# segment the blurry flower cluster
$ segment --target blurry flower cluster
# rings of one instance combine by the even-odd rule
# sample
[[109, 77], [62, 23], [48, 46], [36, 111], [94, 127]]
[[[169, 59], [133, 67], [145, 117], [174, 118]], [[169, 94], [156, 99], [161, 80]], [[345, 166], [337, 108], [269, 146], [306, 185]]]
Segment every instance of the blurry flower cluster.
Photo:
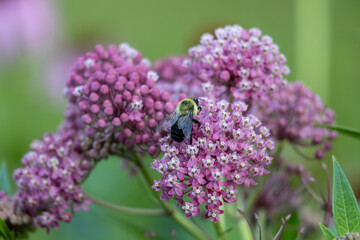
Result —
[[254, 202], [253, 210], [251, 209], [254, 213], [259, 212], [260, 209], [264, 209], [268, 215], [266, 217], [270, 220], [274, 219], [281, 214], [287, 214], [290, 212], [294, 211], [300, 202], [300, 194], [291, 184], [291, 175], [282, 171], [277, 172], [272, 172], [268, 179], [265, 182], [261, 189], [259, 194]]
[[7, 222], [10, 226], [11, 227], [30, 223], [31, 219], [30, 218], [22, 209], [17, 206], [17, 201], [13, 198], [15, 197], [7, 196], [4, 192], [0, 191], [0, 218]]
[[260, 191], [249, 210], [255, 213], [262, 209], [266, 211], [268, 220], [273, 220], [280, 215], [295, 211], [303, 199], [303, 193], [308, 184], [315, 181], [313, 177], [309, 173], [301, 163], [296, 165], [285, 162], [281, 156], [272, 172], [264, 182]]
[[253, 104], [252, 112], [261, 116], [262, 121], [270, 128], [273, 135], [278, 141], [287, 140], [294, 146], [320, 146], [314, 156], [319, 159], [324, 158], [326, 151], [331, 150], [332, 146], [330, 141], [337, 137], [337, 132], [325, 129], [315, 124], [323, 124], [334, 125], [335, 115], [331, 109], [327, 108], [321, 98], [313, 93], [310, 89], [306, 88], [301, 82], [295, 82], [287, 85], [280, 91], [273, 94], [271, 101], [265, 103], [258, 101]]
[[188, 74], [188, 69], [183, 66], [183, 62], [188, 56], [171, 56], [164, 59], [157, 60], [154, 65], [153, 69], [159, 74], [159, 79], [156, 84], [159, 88], [165, 90], [169, 92], [173, 98], [184, 98], [187, 96], [196, 97], [200, 97], [203, 95], [202, 82], [198, 81], [193, 81], [189, 79]]
[[235, 102], [231, 104], [225, 100], [215, 102], [206, 98], [201, 105], [203, 109], [197, 118], [202, 124], [199, 129], [193, 128], [193, 144], [189, 145], [187, 140], [182, 143], [175, 143], [168, 137], [160, 139], [161, 148], [164, 153], [163, 158], [154, 160], [152, 167], [164, 176], [152, 186], [157, 191], [162, 191], [162, 199], [167, 200], [172, 197], [180, 203], [187, 216], [198, 216], [200, 212], [200, 204], [206, 204], [207, 212], [204, 217], [216, 222], [223, 212], [219, 207], [225, 202], [231, 203], [236, 202], [237, 186], [243, 184], [247, 186], [255, 183], [254, 178], [269, 172], [264, 168], [271, 163], [272, 159], [268, 154], [267, 149], [271, 150], [274, 146], [273, 142], [269, 137], [270, 133], [269, 129], [262, 125], [260, 120], [253, 115], [244, 116], [243, 112], [248, 108], [244, 102]]

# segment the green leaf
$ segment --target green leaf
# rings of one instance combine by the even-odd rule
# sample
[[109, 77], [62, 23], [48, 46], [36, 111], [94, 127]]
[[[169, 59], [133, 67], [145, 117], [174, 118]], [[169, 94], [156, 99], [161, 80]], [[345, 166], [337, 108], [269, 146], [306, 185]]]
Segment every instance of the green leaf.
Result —
[[360, 139], [360, 130], [354, 129], [348, 127], [332, 125], [321, 124], [317, 124], [315, 125], [321, 127], [326, 128], [331, 130], [335, 130], [338, 131], [338, 132], [355, 138]]
[[8, 170], [7, 167], [6, 162], [4, 162], [1, 164], [0, 171], [0, 191], [4, 191], [7, 194], [11, 193], [10, 192], [10, 186], [8, 174]]
[[331, 240], [337, 237], [328, 229], [328, 228], [323, 225], [324, 224], [319, 223], [320, 227], [321, 228], [326, 240]]
[[339, 164], [333, 155], [333, 208], [334, 222], [339, 236], [344, 235], [351, 232], [360, 232], [360, 213], [355, 196], [349, 183], [344, 173]]
[[4, 238], [4, 240], [12, 240], [14, 239], [12, 234], [9, 229], [6, 223], [0, 218], [0, 237]]

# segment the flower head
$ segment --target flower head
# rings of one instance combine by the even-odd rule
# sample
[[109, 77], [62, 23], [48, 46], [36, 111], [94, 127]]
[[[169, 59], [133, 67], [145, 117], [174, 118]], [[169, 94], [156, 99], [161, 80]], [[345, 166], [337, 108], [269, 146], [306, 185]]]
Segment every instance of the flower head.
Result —
[[285, 214], [291, 211], [294, 211], [299, 204], [301, 199], [298, 189], [292, 186], [291, 183], [292, 178], [295, 174], [291, 175], [284, 172], [273, 172], [262, 187], [258, 196], [255, 201], [252, 211], [255, 212], [259, 211], [261, 209], [265, 209], [268, 219], [273, 219], [280, 214]]
[[216, 222], [223, 211], [219, 208], [225, 202], [236, 202], [236, 186], [243, 184], [247, 186], [256, 183], [254, 179], [258, 176], [268, 173], [265, 167], [272, 162], [266, 150], [274, 148], [271, 139], [261, 131], [262, 127], [261, 123], [254, 115], [243, 116], [242, 109], [235, 107], [244, 104], [238, 102], [230, 104], [224, 100], [217, 102], [205, 98], [200, 104], [203, 109], [196, 118], [202, 123], [200, 129], [194, 125], [192, 135], [194, 144], [190, 145], [188, 140], [178, 143], [167, 137], [160, 139], [160, 144], [164, 154], [162, 158], [154, 160], [152, 167], [162, 174], [162, 178], [154, 184], [153, 188], [157, 191], [162, 191], [162, 198], [166, 200], [172, 197], [181, 204], [187, 216], [196, 216], [200, 214], [199, 204], [205, 204], [208, 211], [205, 216]]
[[16, 229], [17, 231], [13, 233], [17, 234], [21, 234], [21, 233], [26, 231], [26, 229], [30, 227], [31, 223], [31, 220], [29, 216], [18, 206], [16, 197], [11, 196], [7, 196], [4, 192], [0, 191], [0, 218], [7, 223], [8, 227], [12, 230], [12, 229]]
[[83, 181], [91, 167], [90, 161], [82, 156], [75, 136], [61, 132], [57, 134], [45, 134], [41, 141], [35, 140], [31, 145], [31, 151], [26, 154], [22, 160], [24, 167], [16, 170], [14, 173], [14, 179], [19, 188], [15, 196], [19, 204], [18, 207], [28, 214], [35, 226], [43, 227], [47, 229], [57, 227], [60, 221], [70, 222], [72, 218], [72, 210], [77, 210], [81, 208], [87, 211], [87, 206], [90, 202], [86, 197], [79, 184]]
[[277, 141], [287, 140], [294, 145], [305, 146], [315, 145], [316, 146], [320, 146], [316, 152], [315, 157], [320, 159], [324, 157], [326, 151], [331, 150], [331, 145], [330, 140], [335, 139], [338, 133], [315, 125], [318, 124], [326, 124], [330, 125], [334, 124], [335, 115], [333, 111], [325, 106], [321, 98], [313, 93], [300, 82], [293, 82], [295, 83], [290, 83], [280, 91], [274, 94], [270, 102], [266, 103], [262, 102], [254, 102], [252, 112], [253, 112], [262, 116], [262, 120], [270, 129]]
[[231, 91], [235, 99], [246, 101], [253, 99], [259, 99], [267, 102], [269, 94], [280, 88], [286, 81], [282, 75], [289, 75], [290, 71], [286, 64], [286, 57], [279, 52], [279, 47], [275, 44], [270, 36], [265, 35], [261, 36], [261, 32], [258, 28], [253, 28], [249, 30], [243, 29], [241, 26], [235, 25], [216, 29], [215, 36], [207, 33], [202, 36], [199, 45], [190, 48], [189, 52], [190, 58], [183, 61], [184, 65], [188, 67], [192, 79], [197, 80], [201, 80], [207, 84], [206, 88], [216, 88], [215, 97], [221, 98], [227, 96]]
[[[155, 83], [158, 79], [157, 73], [150, 70], [150, 65], [148, 59], [143, 59], [140, 53], [126, 44], [121, 44], [118, 48], [112, 45], [105, 49], [99, 45], [95, 47], [94, 51], [86, 54], [77, 60], [68, 80], [65, 95], [70, 102], [69, 108], [73, 109], [80, 116], [86, 132], [91, 133], [94, 142], [102, 143], [110, 138], [112, 143], [116, 142], [139, 152], [148, 151], [151, 155], [157, 152], [156, 142], [160, 135], [155, 133], [155, 129], [159, 121], [163, 119], [165, 114], [170, 113], [174, 108], [174, 103], [171, 101], [169, 93], [162, 91], [155, 87]], [[108, 153], [113, 150], [109, 144]], [[116, 151], [121, 151], [114, 146]]]

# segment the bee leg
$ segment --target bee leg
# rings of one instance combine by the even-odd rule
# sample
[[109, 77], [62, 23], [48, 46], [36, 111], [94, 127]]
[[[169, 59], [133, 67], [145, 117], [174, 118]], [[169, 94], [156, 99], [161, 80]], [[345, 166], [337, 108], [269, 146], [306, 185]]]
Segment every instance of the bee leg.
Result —
[[193, 119], [191, 120], [198, 125], [198, 130], [200, 128], [201, 124], [201, 122], [197, 121], [199, 120]]
[[202, 111], [202, 107], [200, 105], [198, 108], [198, 112], [201, 112]]
[[190, 135], [190, 145], [192, 145], [192, 135]]

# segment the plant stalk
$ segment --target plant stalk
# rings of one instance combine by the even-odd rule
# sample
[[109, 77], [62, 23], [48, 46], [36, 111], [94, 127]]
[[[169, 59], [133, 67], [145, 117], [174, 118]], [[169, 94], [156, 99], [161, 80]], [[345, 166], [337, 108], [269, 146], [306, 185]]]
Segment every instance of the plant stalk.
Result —
[[215, 227], [216, 233], [217, 231], [218, 238], [222, 240], [226, 240], [226, 237], [224, 233], [224, 227], [221, 221], [220, 222], [220, 218], [214, 225]]
[[91, 197], [88, 196], [88, 199], [92, 201], [94, 203], [107, 208], [118, 211], [123, 213], [127, 213], [136, 215], [140, 215], [155, 216], [165, 215], [167, 214], [165, 210], [161, 209], [150, 209], [138, 208], [123, 206], [107, 202], [97, 198]]

